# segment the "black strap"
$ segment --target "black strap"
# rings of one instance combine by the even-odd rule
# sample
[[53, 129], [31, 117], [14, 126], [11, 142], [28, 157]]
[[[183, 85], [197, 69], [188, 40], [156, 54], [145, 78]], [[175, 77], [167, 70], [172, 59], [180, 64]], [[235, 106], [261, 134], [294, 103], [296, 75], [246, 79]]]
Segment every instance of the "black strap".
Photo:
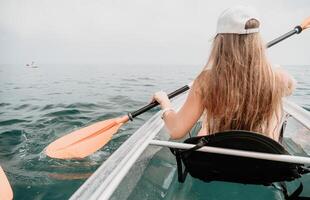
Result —
[[199, 149], [207, 144], [208, 141], [204, 138], [201, 138], [197, 144], [193, 147], [189, 149], [185, 150], [176, 149], [172, 148], [170, 148], [171, 152], [175, 155], [177, 164], [178, 176], [178, 181], [182, 183], [184, 182], [188, 173], [188, 171], [186, 167], [184, 165], [184, 170], [183, 172], [182, 161], [182, 157], [188, 157], [190, 154], [198, 149]]
[[208, 141], [206, 138], [202, 137], [194, 147], [181, 151], [184, 153], [188, 153], [193, 152], [201, 148], [202, 147], [207, 146], [205, 145], [209, 142]]
[[302, 198], [309, 198], [307, 197], [300, 197], [298, 196], [302, 193], [303, 189], [303, 185], [301, 181], [298, 187], [297, 187], [293, 193], [289, 194], [288, 195], [287, 186], [285, 182], [279, 182], [281, 188], [285, 198], [285, 200], [296, 200]]
[[299, 197], [296, 199], [301, 200], [310, 200], [310, 197]]
[[300, 194], [301, 194], [303, 190], [303, 185], [301, 181], [298, 187], [293, 193], [289, 195], [288, 200], [293, 200], [298, 199]]
[[184, 182], [187, 176], [188, 172], [188, 171], [185, 166], [184, 168], [184, 172], [183, 169], [182, 165], [181, 153], [179, 149], [170, 148], [171, 152], [175, 155], [177, 164], [178, 177], [178, 181], [181, 183], [185, 183]]

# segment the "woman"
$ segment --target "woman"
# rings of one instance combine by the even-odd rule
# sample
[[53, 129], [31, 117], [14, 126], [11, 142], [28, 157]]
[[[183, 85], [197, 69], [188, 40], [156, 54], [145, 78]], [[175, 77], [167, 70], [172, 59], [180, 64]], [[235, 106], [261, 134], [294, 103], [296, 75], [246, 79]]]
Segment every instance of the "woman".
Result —
[[163, 111], [162, 115], [163, 119], [172, 139], [176, 139], [181, 138], [186, 135], [199, 119], [202, 117], [203, 121], [203, 127], [199, 135], [213, 134], [221, 131], [230, 130], [245, 130], [258, 132], [278, 141], [283, 116], [282, 104], [281, 100], [283, 96], [291, 95], [294, 87], [294, 82], [291, 76], [287, 73], [279, 68], [272, 67], [268, 61], [265, 54], [265, 46], [261, 39], [259, 32], [260, 21], [253, 9], [243, 6], [237, 6], [224, 11], [218, 19], [217, 30], [217, 34], [213, 42], [213, 47], [209, 59], [205, 68], [194, 81], [186, 101], [178, 113], [171, 108], [171, 104], [165, 92], [159, 92], [155, 93], [153, 98], [159, 102]]

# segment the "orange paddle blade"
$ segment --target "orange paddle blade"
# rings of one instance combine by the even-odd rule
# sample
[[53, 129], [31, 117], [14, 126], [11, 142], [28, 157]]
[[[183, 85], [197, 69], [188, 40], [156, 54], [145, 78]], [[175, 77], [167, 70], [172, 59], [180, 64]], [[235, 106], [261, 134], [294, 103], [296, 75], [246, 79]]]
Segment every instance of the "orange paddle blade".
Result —
[[300, 26], [301, 26], [303, 30], [309, 28], [310, 28], [310, 17], [308, 17], [308, 18], [304, 20]]
[[3, 200], [12, 200], [13, 198], [13, 192], [10, 185], [8, 180], [3, 170], [0, 165], [0, 199]]
[[58, 139], [49, 145], [47, 147], [45, 151], [46, 155], [53, 158], [64, 159], [83, 158], [93, 153], [102, 147], [111, 140], [112, 137], [123, 124], [129, 120], [128, 116], [124, 116], [118, 118], [102, 121], [81, 129], [73, 132]]

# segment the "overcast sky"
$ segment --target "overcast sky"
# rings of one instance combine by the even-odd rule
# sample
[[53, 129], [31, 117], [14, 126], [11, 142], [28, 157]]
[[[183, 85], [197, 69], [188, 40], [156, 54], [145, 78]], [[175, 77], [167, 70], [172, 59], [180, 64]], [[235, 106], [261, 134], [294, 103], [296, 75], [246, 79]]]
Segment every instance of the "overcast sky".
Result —
[[[210, 41], [215, 31], [217, 18], [222, 11], [233, 5], [250, 5], [256, 8], [261, 16], [262, 22], [261, 31], [263, 38], [266, 42], [290, 30], [308, 16], [310, 16], [310, 0], [275, 0], [271, 1], [247, 0], [214, 0], [210, 1], [204, 0], [29, 0], [25, 1], [19, 0], [0, 0], [0, 64], [26, 64], [33, 60], [40, 64], [136, 64], [204, 64], [208, 56], [211, 43]], [[291, 64], [310, 64], [310, 29], [293, 37], [268, 50], [269, 57], [273, 62], [284, 65]]]

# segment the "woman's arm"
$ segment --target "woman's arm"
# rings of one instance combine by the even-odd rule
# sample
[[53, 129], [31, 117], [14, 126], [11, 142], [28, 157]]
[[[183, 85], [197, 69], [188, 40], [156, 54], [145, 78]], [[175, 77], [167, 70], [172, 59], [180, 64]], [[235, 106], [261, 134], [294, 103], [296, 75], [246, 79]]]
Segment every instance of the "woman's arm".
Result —
[[[199, 119], [203, 113], [204, 109], [203, 105], [201, 101], [201, 98], [197, 90], [197, 84], [194, 83], [189, 92], [189, 94], [184, 104], [180, 110], [176, 112], [172, 110], [167, 110], [164, 114], [163, 112], [163, 117], [165, 124], [172, 139], [178, 139], [184, 137], [191, 129]], [[166, 93], [162, 92], [158, 92], [154, 94], [154, 99], [160, 103], [162, 109], [171, 108], [171, 104], [168, 98]]]

